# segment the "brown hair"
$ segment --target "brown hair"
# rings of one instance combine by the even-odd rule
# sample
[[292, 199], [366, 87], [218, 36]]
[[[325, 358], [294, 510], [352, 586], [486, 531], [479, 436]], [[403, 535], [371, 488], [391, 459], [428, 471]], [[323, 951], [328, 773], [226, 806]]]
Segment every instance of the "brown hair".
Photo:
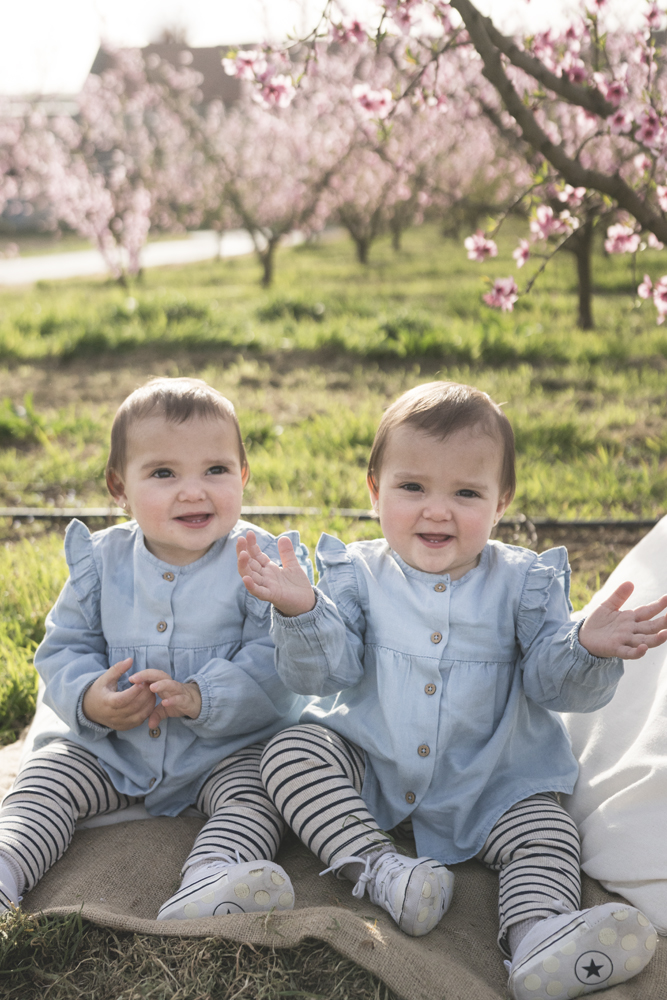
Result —
[[109, 490], [114, 497], [113, 478], [123, 479], [126, 467], [128, 430], [132, 423], [152, 415], [158, 415], [174, 423], [182, 423], [193, 417], [225, 420], [231, 422], [237, 432], [240, 463], [242, 472], [246, 477], [249, 470], [247, 458], [238, 420], [232, 403], [219, 392], [200, 379], [181, 377], [175, 378], [155, 377], [129, 395], [119, 407], [112, 424], [110, 450], [106, 468], [106, 482]]
[[486, 393], [468, 385], [439, 381], [420, 385], [404, 393], [385, 411], [375, 436], [368, 465], [368, 483], [376, 492], [384, 454], [390, 432], [400, 425], [407, 424], [430, 435], [442, 439], [461, 429], [475, 426], [498, 439], [503, 449], [503, 460], [500, 479], [501, 495], [506, 496], [508, 504], [514, 496], [516, 487], [514, 434], [510, 422], [498, 404], [494, 403]]

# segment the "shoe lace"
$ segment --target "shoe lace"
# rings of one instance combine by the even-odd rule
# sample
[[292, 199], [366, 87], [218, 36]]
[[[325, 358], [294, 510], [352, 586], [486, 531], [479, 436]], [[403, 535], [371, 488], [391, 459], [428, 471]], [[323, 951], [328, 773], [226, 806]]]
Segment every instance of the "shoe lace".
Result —
[[370, 901], [376, 903], [391, 911], [387, 890], [393, 871], [397, 874], [404, 870], [405, 864], [399, 855], [387, 852], [379, 855], [351, 856], [338, 859], [328, 868], [321, 872], [320, 876], [334, 871], [339, 878], [338, 871], [349, 863], [360, 863], [364, 865], [364, 870], [359, 877], [352, 890], [352, 895], [358, 899], [363, 898], [367, 885]]
[[336, 860], [331, 866], [320, 872], [320, 876], [333, 872], [339, 879], [344, 877], [340, 873], [340, 869], [351, 863], [364, 864], [364, 869], [351, 892], [354, 897], [359, 899], [363, 897], [367, 883], [371, 881], [373, 877], [371, 870], [373, 863], [373, 856], [347, 856]]

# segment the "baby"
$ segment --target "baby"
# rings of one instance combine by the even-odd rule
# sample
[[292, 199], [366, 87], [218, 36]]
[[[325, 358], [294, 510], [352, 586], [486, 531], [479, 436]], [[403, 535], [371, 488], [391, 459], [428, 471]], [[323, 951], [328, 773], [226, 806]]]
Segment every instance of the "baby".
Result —
[[[251, 526], [239, 519], [249, 468], [233, 404], [201, 380], [160, 378], [133, 392], [121, 405], [114, 420], [106, 475], [109, 492], [134, 519], [91, 535], [81, 522], [70, 523], [64, 546], [71, 575], [46, 621], [46, 635], [34, 659], [45, 685], [44, 700], [60, 720], [40, 736], [0, 809], [0, 910], [14, 907], [68, 848], [77, 821], [143, 802], [150, 814], [174, 816], [192, 804], [208, 817], [185, 863], [181, 888], [159, 909], [158, 920], [294, 907], [294, 895], [288, 875], [273, 861], [286, 826], [260, 781], [259, 764], [266, 739], [297, 719], [306, 700], [288, 690], [275, 673], [268, 606], [247, 593], [236, 572], [235, 543]], [[255, 527], [252, 543], [273, 559], [279, 558], [275, 538]], [[307, 554], [292, 533], [302, 565], [308, 566]]]
[[[514, 437], [507, 416], [486, 394], [466, 385], [434, 381], [405, 393], [386, 411], [376, 435], [368, 467], [368, 487], [384, 538], [347, 545], [325, 534], [317, 547], [320, 586], [314, 590], [285, 538], [277, 542], [283, 567], [277, 565], [249, 532], [238, 539], [239, 569], [249, 593], [272, 604], [277, 673], [292, 691], [319, 696], [303, 711], [302, 725], [282, 731], [267, 744], [261, 770], [269, 794], [291, 827], [330, 869], [356, 883], [352, 893], [382, 906], [408, 935], [423, 935], [438, 923], [452, 900], [453, 877], [445, 865], [475, 857], [500, 875], [499, 945], [508, 958], [509, 990], [515, 1000], [576, 996], [629, 979], [647, 964], [656, 945], [656, 933], [644, 915], [620, 901], [580, 911], [579, 832], [556, 795], [573, 789], [578, 768], [558, 712], [593, 711], [610, 701], [622, 672], [621, 658], [636, 658], [667, 639], [666, 597], [643, 608], [620, 610], [633, 588], [627, 582], [584, 621], [570, 621], [568, 556], [562, 547], [541, 554], [488, 539], [515, 493]], [[419, 858], [404, 857], [385, 832], [410, 818]]]

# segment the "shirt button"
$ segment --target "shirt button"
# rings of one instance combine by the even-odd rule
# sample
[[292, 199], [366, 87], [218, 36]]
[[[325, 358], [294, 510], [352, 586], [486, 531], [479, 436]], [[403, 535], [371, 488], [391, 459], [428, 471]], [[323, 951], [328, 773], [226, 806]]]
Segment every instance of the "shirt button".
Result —
[[[442, 634], [438, 632], [435, 632], [430, 636], [432, 643], [437, 644], [441, 642], [442, 638]], [[160, 628], [160, 626], [157, 627]], [[165, 627], [166, 629], [166, 624]]]
[[175, 575], [171, 572], [167, 572], [163, 573], [163, 579], [169, 582], [173, 582], [175, 578]]
[[430, 749], [428, 745], [423, 744], [418, 747], [418, 754], [422, 757], [427, 757], [430, 753]]
[[408, 791], [405, 795], [405, 799], [408, 804], [414, 804], [414, 803], [416, 799], [415, 793], [411, 791]]
[[440, 593], [446, 591], [446, 585], [443, 583], [437, 583], [434, 587], [435, 591]]
[[166, 622], [165, 621], [162, 621], [158, 622], [156, 627], [159, 633], [160, 632], [164, 632], [167, 628], [168, 627]]
[[428, 683], [427, 685], [426, 683], [424, 690], [427, 695], [433, 695], [436, 691], [436, 685], [432, 683]]
[[150, 779], [149, 783], [149, 787], [153, 787], [156, 781], [156, 780], [154, 777]]
[[152, 738], [159, 738], [161, 734], [161, 730], [160, 727], [155, 727], [157, 728], [149, 729], [149, 736]]

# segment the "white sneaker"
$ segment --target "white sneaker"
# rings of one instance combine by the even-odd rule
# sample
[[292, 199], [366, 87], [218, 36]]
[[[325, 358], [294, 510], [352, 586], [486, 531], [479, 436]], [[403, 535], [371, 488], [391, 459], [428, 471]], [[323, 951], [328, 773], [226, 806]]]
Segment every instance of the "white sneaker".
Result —
[[353, 895], [357, 898], [362, 898], [367, 887], [370, 901], [386, 910], [402, 931], [412, 936], [423, 936], [434, 928], [448, 909], [452, 899], [454, 876], [444, 865], [431, 858], [414, 859], [392, 852], [386, 852], [374, 858], [366, 856], [349, 857], [338, 859], [333, 866], [320, 874], [339, 869], [350, 863], [365, 863], [366, 868], [353, 888]]
[[291, 910], [294, 906], [294, 891], [287, 873], [278, 865], [271, 861], [259, 860], [239, 864], [227, 856], [218, 856], [207, 863], [186, 871], [181, 888], [163, 904], [158, 913], [157, 920], [179, 920], [246, 912]]
[[547, 918], [536, 923], [521, 941], [511, 962], [505, 962], [509, 972], [508, 990], [513, 1000], [552, 1000], [556, 998], [574, 998], [616, 985], [631, 978], [644, 968], [653, 956], [657, 943], [657, 935], [650, 921], [638, 910], [626, 904], [612, 902], [581, 911], [575, 911]]

